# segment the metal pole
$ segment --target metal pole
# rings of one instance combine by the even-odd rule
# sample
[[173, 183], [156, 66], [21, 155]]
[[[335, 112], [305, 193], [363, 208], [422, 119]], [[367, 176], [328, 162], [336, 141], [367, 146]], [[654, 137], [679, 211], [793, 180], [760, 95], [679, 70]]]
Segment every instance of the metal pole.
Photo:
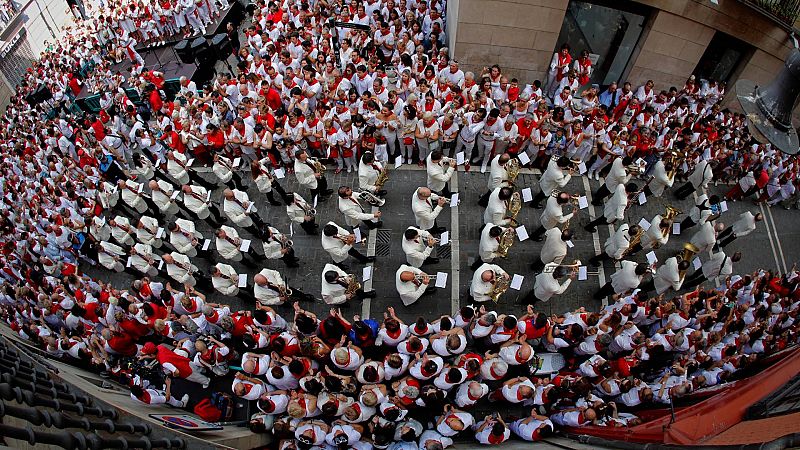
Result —
[[[40, 16], [45, 24], [53, 39], [56, 40], [57, 38], [53, 30], [50, 25], [47, 21], [44, 15], [44, 12], [38, 0], [34, 0], [40, 12]], [[51, 17], [51, 21], [56, 22], [52, 19], [52, 15]]]

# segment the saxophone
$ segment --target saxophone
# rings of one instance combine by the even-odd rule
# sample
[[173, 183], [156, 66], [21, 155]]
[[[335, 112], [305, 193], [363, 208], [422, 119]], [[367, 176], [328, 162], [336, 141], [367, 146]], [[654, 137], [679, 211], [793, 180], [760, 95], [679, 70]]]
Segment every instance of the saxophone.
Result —
[[356, 292], [362, 288], [361, 283], [357, 281], [356, 277], [353, 275], [349, 275], [348, 282], [345, 292], [345, 297], [350, 297], [356, 294]]
[[515, 237], [517, 233], [513, 227], [507, 227], [503, 232], [500, 237], [499, 242], [499, 246], [497, 252], [501, 258], [505, 258], [508, 254], [509, 249], [510, 249], [514, 242]]
[[511, 224], [516, 224], [517, 222], [516, 217], [522, 208], [521, 196], [519, 192], [514, 192], [509, 200], [507, 208], [507, 216], [510, 220]]
[[378, 176], [374, 184], [376, 190], [381, 190], [385, 183], [388, 179], [389, 178], [388, 173], [388, 169], [385, 165], [378, 175]]
[[514, 158], [508, 161], [505, 166], [509, 181], [513, 184], [519, 175], [520, 171], [520, 163], [518, 159]]
[[509, 289], [510, 285], [510, 280], [504, 276], [495, 273], [495, 282], [491, 290], [488, 295], [496, 304], [499, 300], [499, 297]]
[[325, 170], [326, 170], [326, 166], [319, 161], [317, 158], [311, 160], [314, 167], [316, 173], [323, 174], [324, 174]]
[[641, 242], [641, 238], [645, 230], [641, 227], [639, 227], [638, 231], [630, 241], [628, 246], [623, 253], [621, 259], [625, 259], [631, 252], [634, 247]]

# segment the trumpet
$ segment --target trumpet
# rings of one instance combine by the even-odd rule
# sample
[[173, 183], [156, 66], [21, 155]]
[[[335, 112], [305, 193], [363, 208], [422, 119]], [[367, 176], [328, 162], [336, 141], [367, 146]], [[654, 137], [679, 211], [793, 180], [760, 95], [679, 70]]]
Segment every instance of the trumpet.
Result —
[[581, 260], [576, 260], [571, 264], [557, 264], [551, 263], [546, 265], [543, 271], [545, 273], [551, 273], [555, 271], [559, 267], [571, 269], [573, 271], [577, 271], [582, 265]]
[[353, 192], [353, 194], [357, 196], [360, 201], [365, 201], [371, 205], [379, 207], [385, 205], [385, 200], [380, 198], [373, 194], [367, 191], [361, 191], [359, 192]]
[[282, 248], [292, 248], [293, 246], [293, 241], [287, 236], [283, 234], [281, 234], [278, 240], [281, 244]]
[[[355, 237], [355, 236], [351, 234], [349, 235], [342, 235], [338, 234], [333, 237], [348, 245], [352, 245], [356, 244]], [[366, 244], [367, 240], [366, 238], [362, 238], [363, 239], [357, 243], [363, 244]]]
[[423, 273], [419, 274], [415, 274], [415, 280], [419, 281], [423, 281], [427, 277], [429, 281], [435, 281], [437, 276], [435, 275], [430, 275]]

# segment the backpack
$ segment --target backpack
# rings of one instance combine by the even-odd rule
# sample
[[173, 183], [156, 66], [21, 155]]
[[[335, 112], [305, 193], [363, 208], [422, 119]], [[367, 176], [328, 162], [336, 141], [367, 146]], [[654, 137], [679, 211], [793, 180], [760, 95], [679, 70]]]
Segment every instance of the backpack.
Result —
[[217, 408], [221, 413], [221, 419], [226, 421], [230, 420], [233, 414], [234, 405], [235, 405], [233, 398], [230, 394], [225, 393], [221, 392], [214, 392], [211, 397], [211, 401]]

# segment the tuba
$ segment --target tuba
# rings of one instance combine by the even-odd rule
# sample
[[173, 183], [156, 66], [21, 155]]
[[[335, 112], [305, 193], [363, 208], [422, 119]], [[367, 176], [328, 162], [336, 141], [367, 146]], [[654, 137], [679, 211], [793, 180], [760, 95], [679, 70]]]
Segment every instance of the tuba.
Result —
[[348, 297], [355, 295], [357, 291], [361, 289], [362, 287], [361, 283], [358, 281], [354, 275], [349, 275], [348, 284], [345, 291], [345, 295]]
[[509, 200], [509, 202], [506, 213], [510, 220], [512, 224], [517, 224], [516, 217], [522, 208], [522, 203], [521, 196], [519, 192], [514, 192]]
[[497, 251], [500, 257], [505, 258], [508, 254], [509, 250], [513, 244], [517, 233], [513, 227], [507, 227], [503, 232], [500, 237], [499, 242], [499, 246]]
[[509, 289], [510, 285], [510, 280], [503, 276], [499, 276], [495, 272], [495, 282], [491, 290], [488, 295], [496, 304], [499, 300], [499, 297]]
[[508, 179], [513, 184], [519, 175], [520, 171], [520, 163], [518, 159], [512, 158], [506, 163], [505, 168], [508, 175]]
[[[685, 243], [681, 252], [677, 256], [678, 262], [684, 261], [688, 261], [692, 260], [697, 253], [699, 253], [699, 248], [694, 245], [690, 243]], [[681, 280], [685, 276], [686, 270], [680, 272]]]

